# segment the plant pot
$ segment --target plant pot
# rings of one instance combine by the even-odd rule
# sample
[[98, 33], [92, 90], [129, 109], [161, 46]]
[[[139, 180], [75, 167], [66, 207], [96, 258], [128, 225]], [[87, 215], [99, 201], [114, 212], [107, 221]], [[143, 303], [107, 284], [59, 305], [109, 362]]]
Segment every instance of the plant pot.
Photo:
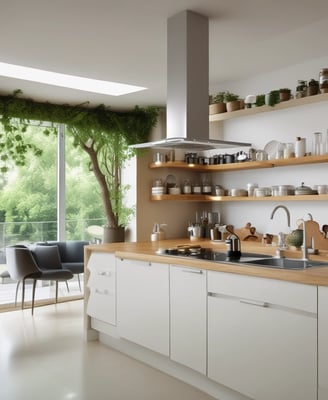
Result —
[[279, 94], [279, 98], [281, 102], [290, 100], [291, 95], [290, 92], [280, 92]]
[[125, 240], [125, 227], [119, 227], [115, 228], [104, 226], [103, 241], [103, 243], [111, 243], [124, 242]]
[[319, 93], [319, 87], [317, 86], [308, 86], [307, 89], [307, 96], [310, 96], [315, 95]]
[[215, 114], [223, 113], [227, 111], [226, 104], [224, 103], [213, 103], [215, 104], [210, 104], [209, 109], [209, 113], [210, 115]]
[[227, 111], [230, 112], [235, 111], [240, 109], [240, 101], [238, 100], [234, 101], [228, 102], [226, 104]]

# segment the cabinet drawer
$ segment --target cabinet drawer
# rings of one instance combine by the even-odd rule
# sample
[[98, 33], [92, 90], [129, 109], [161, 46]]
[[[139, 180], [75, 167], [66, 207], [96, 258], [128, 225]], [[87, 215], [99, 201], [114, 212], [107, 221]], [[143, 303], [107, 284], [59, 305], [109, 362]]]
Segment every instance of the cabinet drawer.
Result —
[[209, 271], [208, 274], [208, 292], [213, 293], [241, 298], [250, 299], [257, 301], [269, 303], [313, 313], [317, 313], [317, 287], [315, 286], [263, 278]]
[[88, 300], [87, 309], [87, 314], [92, 317], [111, 324], [116, 325], [116, 299], [115, 292], [105, 289], [92, 288], [90, 291], [90, 295]]
[[88, 288], [96, 288], [102, 290], [108, 289], [110, 291], [115, 291], [116, 283], [116, 260], [113, 254], [97, 253], [92, 253], [89, 260], [88, 264], [88, 268], [90, 272], [89, 278], [87, 284]]
[[115, 255], [113, 254], [104, 253], [96, 252], [92, 252], [92, 253], [89, 259], [87, 267], [88, 268], [90, 272], [94, 271], [115, 271], [116, 261]]
[[89, 288], [106, 289], [110, 290], [111, 291], [115, 291], [116, 281], [116, 274], [115, 270], [113, 271], [103, 270], [100, 269], [96, 270], [92, 270], [89, 277], [87, 285]]

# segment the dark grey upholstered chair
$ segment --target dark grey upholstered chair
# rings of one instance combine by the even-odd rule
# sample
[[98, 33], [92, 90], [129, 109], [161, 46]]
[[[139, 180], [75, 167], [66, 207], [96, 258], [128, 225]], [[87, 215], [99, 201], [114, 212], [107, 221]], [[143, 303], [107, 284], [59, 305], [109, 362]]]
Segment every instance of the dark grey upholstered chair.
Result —
[[53, 268], [47, 269], [40, 269], [37, 262], [30, 249], [24, 246], [18, 246], [10, 246], [6, 248], [6, 253], [7, 267], [11, 278], [17, 281], [15, 300], [15, 306], [17, 303], [17, 295], [20, 282], [22, 282], [22, 309], [24, 309], [25, 293], [25, 283], [26, 279], [33, 279], [32, 304], [32, 316], [34, 312], [35, 289], [37, 280], [56, 281], [56, 296], [55, 298], [56, 304], [58, 299], [58, 281], [66, 281], [72, 278], [73, 274], [69, 271], [61, 268], [57, 269]]
[[38, 248], [41, 247], [45, 248], [43, 256], [41, 257], [45, 257], [45, 265], [47, 265], [47, 261], [48, 257], [51, 257], [51, 254], [47, 255], [47, 248], [51, 248], [55, 246], [58, 248], [60, 261], [62, 268], [70, 270], [74, 275], [77, 275], [79, 287], [81, 292], [80, 274], [84, 273], [84, 247], [90, 243], [87, 241], [77, 240], [75, 241], [51, 241], [40, 243], [32, 247], [34, 253], [36, 252], [36, 248], [41, 252], [42, 250]]

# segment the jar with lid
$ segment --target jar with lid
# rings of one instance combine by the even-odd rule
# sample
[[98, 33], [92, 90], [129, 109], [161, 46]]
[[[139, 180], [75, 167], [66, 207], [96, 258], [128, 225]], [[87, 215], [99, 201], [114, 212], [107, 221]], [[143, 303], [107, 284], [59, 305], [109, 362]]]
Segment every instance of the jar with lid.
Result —
[[191, 184], [189, 180], [190, 179], [185, 179], [187, 180], [184, 180], [182, 190], [184, 195], [185, 194], [191, 194]]
[[327, 93], [328, 91], [328, 68], [324, 68], [320, 70], [319, 78], [320, 92], [323, 93]]
[[211, 194], [212, 192], [212, 187], [210, 183], [206, 180], [205, 180], [202, 185], [202, 193], [205, 194]]
[[305, 156], [306, 148], [306, 139], [304, 138], [298, 137], [296, 138], [295, 147], [295, 156], [296, 158], [300, 157], [304, 157]]
[[193, 195], [194, 194], [201, 194], [202, 189], [200, 184], [199, 183], [195, 183], [192, 188]]

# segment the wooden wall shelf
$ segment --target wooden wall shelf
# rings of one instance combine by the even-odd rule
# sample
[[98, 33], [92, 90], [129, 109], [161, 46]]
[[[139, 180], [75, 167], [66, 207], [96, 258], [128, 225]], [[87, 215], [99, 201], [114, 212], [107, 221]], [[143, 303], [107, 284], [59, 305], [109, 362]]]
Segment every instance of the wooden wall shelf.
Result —
[[152, 201], [181, 201], [204, 202], [242, 202], [271, 201], [269, 202], [276, 201], [328, 201], [328, 195], [300, 195], [278, 196], [254, 197], [221, 196], [203, 195], [192, 194], [190, 195], [185, 194], [177, 195], [163, 194], [165, 195], [152, 195], [151, 198]]
[[282, 159], [263, 161], [251, 161], [235, 163], [211, 165], [189, 164], [181, 161], [160, 163], [151, 163], [149, 167], [153, 169], [160, 168], [169, 168], [186, 169], [191, 171], [202, 172], [214, 172], [235, 171], [253, 169], [272, 168], [274, 167], [289, 166], [306, 164], [310, 164], [323, 163], [328, 162], [328, 154], [324, 155], [316, 156], [310, 156], [295, 158]]
[[279, 103], [272, 107], [266, 105], [258, 107], [246, 109], [239, 110], [231, 112], [227, 112], [218, 114], [213, 114], [209, 116], [210, 122], [218, 121], [222, 121], [226, 120], [233, 119], [245, 116], [249, 116], [265, 112], [269, 112], [291, 108], [300, 106], [305, 105], [312, 104], [328, 100], [328, 93], [323, 93], [325, 94], [320, 94], [297, 99], [293, 99], [283, 102]]

